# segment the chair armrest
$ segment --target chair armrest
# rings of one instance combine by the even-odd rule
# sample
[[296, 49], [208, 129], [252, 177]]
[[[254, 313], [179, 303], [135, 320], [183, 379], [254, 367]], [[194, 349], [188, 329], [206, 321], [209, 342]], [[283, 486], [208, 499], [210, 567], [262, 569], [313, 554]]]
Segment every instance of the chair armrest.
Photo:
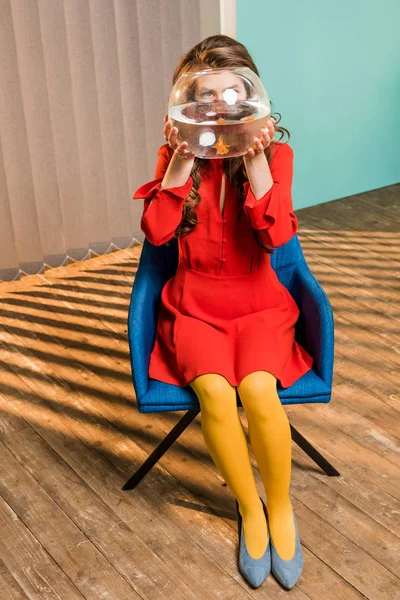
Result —
[[137, 399], [141, 398], [147, 391], [149, 382], [148, 371], [150, 355], [155, 339], [161, 293], [165, 280], [165, 275], [151, 268], [151, 264], [140, 264], [133, 284], [128, 314], [128, 340], [129, 344], [132, 379]]
[[150, 361], [150, 355], [155, 341], [162, 290], [167, 281], [176, 273], [179, 253], [177, 238], [172, 240], [160, 246], [154, 246], [145, 238], [132, 290], [127, 323], [132, 379], [137, 399], [139, 400], [146, 394], [149, 384], [148, 369]]
[[325, 291], [310, 270], [306, 262], [302, 261], [294, 273], [293, 287], [294, 291], [293, 295], [300, 311], [300, 315], [296, 326], [296, 339], [309, 353], [314, 359], [313, 368], [321, 379], [332, 389], [334, 354], [334, 317], [331, 304]]

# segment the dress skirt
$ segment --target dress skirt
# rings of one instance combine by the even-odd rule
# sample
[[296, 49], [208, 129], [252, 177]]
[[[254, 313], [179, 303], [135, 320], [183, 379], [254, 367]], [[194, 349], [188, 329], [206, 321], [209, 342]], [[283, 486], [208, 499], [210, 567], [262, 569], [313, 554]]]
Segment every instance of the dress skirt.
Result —
[[274, 270], [260, 268], [250, 273], [235, 275], [220, 276], [192, 269], [185, 262], [180, 262], [176, 273], [165, 285], [162, 291], [156, 338], [149, 363], [149, 377], [184, 387], [197, 376], [207, 373], [217, 373], [225, 377], [232, 386], [237, 386], [247, 374], [260, 370], [268, 371], [276, 377], [282, 387], [289, 387], [312, 367], [313, 359], [294, 339], [294, 326], [299, 316], [299, 310], [289, 291], [280, 283]]

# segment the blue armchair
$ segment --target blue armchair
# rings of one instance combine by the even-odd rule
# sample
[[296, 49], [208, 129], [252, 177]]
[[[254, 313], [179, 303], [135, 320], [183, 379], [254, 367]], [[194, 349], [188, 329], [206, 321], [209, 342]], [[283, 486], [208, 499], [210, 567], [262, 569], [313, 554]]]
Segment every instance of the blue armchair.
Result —
[[[175, 274], [178, 262], [178, 243], [176, 237], [162, 246], [154, 246], [145, 238], [138, 268], [132, 289], [128, 318], [128, 336], [132, 377], [139, 411], [143, 413], [186, 410], [187, 412], [145, 462], [122, 488], [132, 490], [179, 436], [200, 411], [199, 400], [190, 385], [183, 387], [165, 383], [148, 377], [149, 356], [155, 340], [161, 291], [167, 280]], [[301, 311], [295, 327], [295, 338], [314, 358], [313, 368], [288, 388], [282, 388], [278, 382], [277, 391], [283, 405], [320, 402], [327, 403], [331, 400], [334, 354], [334, 324], [332, 307], [325, 292], [310, 270], [305, 259], [296, 233], [287, 243], [275, 250], [271, 257], [271, 263], [280, 281], [292, 295]], [[336, 476], [340, 473], [290, 424], [293, 439], [327, 474]], [[238, 392], [237, 405], [242, 406]]]

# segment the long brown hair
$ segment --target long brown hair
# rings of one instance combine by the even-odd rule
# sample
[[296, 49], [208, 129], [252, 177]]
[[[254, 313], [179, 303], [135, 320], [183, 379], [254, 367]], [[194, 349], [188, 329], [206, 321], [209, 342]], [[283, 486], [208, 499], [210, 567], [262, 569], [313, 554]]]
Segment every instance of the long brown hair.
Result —
[[[248, 67], [260, 77], [258, 70], [246, 47], [233, 38], [225, 35], [212, 35], [197, 44], [182, 57], [177, 66], [173, 75], [173, 85], [183, 73], [204, 68], [221, 68]], [[194, 209], [199, 203], [201, 199], [198, 191], [201, 181], [201, 171], [209, 160], [196, 157], [191, 172], [193, 183], [192, 189], [185, 200], [181, 221], [175, 231], [175, 236], [183, 236], [191, 232], [198, 223], [197, 214]], [[248, 180], [242, 156], [223, 159], [223, 171], [231, 184], [236, 190], [244, 204], [245, 199], [243, 185]], [[263, 251], [272, 254], [272, 248], [261, 240], [258, 231], [253, 229], [253, 234], [257, 242]], [[273, 140], [267, 149], [263, 149], [269, 165], [272, 159], [274, 142]], [[288, 130], [275, 124], [275, 132], [281, 132], [281, 140], [285, 130], [290, 140], [290, 134]]]

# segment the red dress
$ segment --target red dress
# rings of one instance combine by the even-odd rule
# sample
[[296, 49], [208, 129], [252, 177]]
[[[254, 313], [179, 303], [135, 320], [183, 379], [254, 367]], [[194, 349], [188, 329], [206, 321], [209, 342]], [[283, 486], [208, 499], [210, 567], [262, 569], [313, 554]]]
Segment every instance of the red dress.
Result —
[[[220, 207], [220, 193], [223, 174], [222, 159], [210, 159], [201, 175], [200, 202], [195, 208], [199, 222], [193, 231], [178, 239], [179, 260], [176, 274], [167, 281], [162, 290], [156, 338], [150, 357], [148, 377], [184, 387], [198, 375], [214, 372], [223, 375], [232, 386], [237, 386], [246, 374], [262, 369], [273, 374], [283, 387], [288, 387], [312, 368], [313, 358], [294, 340], [294, 327], [300, 312], [291, 294], [280, 282], [270, 262], [270, 256], [259, 247], [253, 236], [252, 228], [261, 231], [262, 239], [275, 248], [287, 243], [298, 230], [298, 222], [293, 210], [291, 194], [293, 171], [293, 150], [288, 144], [275, 142], [270, 168], [274, 183], [269, 191], [258, 200], [254, 196], [249, 182], [244, 183], [245, 199], [244, 210], [239, 210], [244, 203], [226, 178], [225, 185], [225, 202], [222, 215]], [[184, 201], [194, 183], [190, 175], [185, 185], [159, 190], [173, 152], [166, 143], [159, 150], [155, 179], [141, 186], [133, 195], [133, 199], [145, 199], [141, 227], [149, 243], [158, 246], [169, 241], [181, 220]]]

